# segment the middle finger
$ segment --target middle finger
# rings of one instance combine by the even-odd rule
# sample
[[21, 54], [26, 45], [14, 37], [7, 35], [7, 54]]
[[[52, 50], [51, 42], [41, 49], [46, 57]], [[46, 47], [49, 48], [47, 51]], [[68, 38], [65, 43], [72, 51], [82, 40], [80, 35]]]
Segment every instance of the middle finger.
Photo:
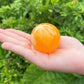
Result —
[[2, 33], [0, 33], [0, 42], [9, 42], [19, 45], [29, 48], [31, 47], [29, 43], [28, 45], [28, 42], [24, 41], [20, 41], [11, 37], [8, 36]]

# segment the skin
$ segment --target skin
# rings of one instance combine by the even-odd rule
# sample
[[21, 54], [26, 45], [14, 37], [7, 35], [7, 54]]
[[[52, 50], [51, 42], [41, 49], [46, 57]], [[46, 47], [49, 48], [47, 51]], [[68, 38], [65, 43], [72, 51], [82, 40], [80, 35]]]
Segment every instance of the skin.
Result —
[[31, 35], [18, 30], [10, 29], [4, 29], [6, 30], [0, 29], [0, 42], [2, 42], [2, 46], [1, 46], [2, 48], [13, 52], [22, 56], [30, 62], [45, 70], [54, 71], [60, 72], [71, 73], [76, 73], [84, 75], [84, 48], [83, 44], [82, 44], [76, 39], [72, 37], [66, 36], [61, 36], [60, 44], [58, 48], [53, 52], [49, 54], [47, 54], [36, 51], [32, 45], [31, 40]]

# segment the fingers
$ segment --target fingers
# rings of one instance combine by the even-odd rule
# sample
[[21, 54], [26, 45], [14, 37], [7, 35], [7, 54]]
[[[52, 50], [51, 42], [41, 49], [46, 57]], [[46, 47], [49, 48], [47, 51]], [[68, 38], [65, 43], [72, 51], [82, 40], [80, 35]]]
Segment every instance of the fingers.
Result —
[[29, 40], [31, 43], [31, 35], [18, 30], [12, 29], [6, 29], [6, 31], [9, 31], [18, 35], [24, 38]]
[[[40, 53], [33, 50], [31, 46], [32, 45], [27, 44], [27, 42], [23, 42], [25, 41], [21, 39], [25, 38], [25, 40], [28, 36], [29, 36], [30, 39], [30, 35], [27, 35], [26, 34], [27, 37], [25, 37], [25, 34], [26, 33], [21, 32], [21, 33], [19, 31], [15, 31], [14, 29], [14, 32], [9, 30], [0, 30], [0, 42], [3, 42], [2, 47], [2, 48], [13, 52], [22, 56], [29, 61], [34, 64], [40, 67], [44, 68], [46, 63], [47, 66], [47, 62], [46, 61], [48, 56], [43, 55], [45, 54], [40, 54]], [[21, 38], [20, 36], [21, 35]]]
[[30, 41], [28, 39], [24, 38], [23, 37], [18, 35], [18, 34], [5, 30], [0, 30], [0, 34], [1, 33], [9, 37], [16, 39], [20, 41], [26, 42], [30, 45], [31, 45]]
[[22, 37], [15, 33], [5, 30], [4, 29], [3, 33], [6, 34], [6, 35], [14, 38], [21, 41], [27, 41], [27, 39]]
[[1, 33], [0, 34], [0, 42], [9, 42], [19, 45], [29, 48], [29, 44], [27, 42], [21, 41], [18, 40], [7, 36]]
[[6, 30], [0, 29], [0, 42], [9, 42], [14, 43], [18, 45], [25, 46], [23, 47], [31, 48], [31, 44], [30, 41], [25, 38], [22, 37], [17, 34]]
[[0, 42], [3, 42], [2, 47], [4, 49], [9, 50], [24, 57], [25, 58], [29, 61], [38, 66], [44, 68], [45, 66], [46, 64], [47, 66], [47, 61], [45, 60], [48, 60], [48, 56], [44, 54], [42, 54], [33, 50], [31, 46], [33, 46], [28, 44], [26, 43], [28, 42], [24, 42], [22, 39], [22, 41], [19, 39], [18, 39], [21, 34], [21, 38], [22, 37], [26, 39], [27, 39], [27, 36], [30, 40], [30, 35], [26, 34], [26, 33], [14, 30], [11, 31], [9, 28], [9, 30], [5, 30], [5, 33], [3, 29], [1, 31], [0, 29]]
[[30, 61], [33, 55], [34, 55], [32, 51], [28, 49], [18, 45], [8, 42], [4, 42], [2, 45], [2, 48], [13, 52], [22, 56], [27, 59], [29, 58]]
[[40, 61], [42, 60], [42, 56], [36, 55], [32, 50], [25, 48], [22, 46], [11, 43], [7, 42], [5, 42], [2, 44], [2, 48], [13, 52], [17, 54], [22, 56], [30, 62], [36, 65], [40, 65], [38, 64], [42, 65], [40, 63], [44, 64]]

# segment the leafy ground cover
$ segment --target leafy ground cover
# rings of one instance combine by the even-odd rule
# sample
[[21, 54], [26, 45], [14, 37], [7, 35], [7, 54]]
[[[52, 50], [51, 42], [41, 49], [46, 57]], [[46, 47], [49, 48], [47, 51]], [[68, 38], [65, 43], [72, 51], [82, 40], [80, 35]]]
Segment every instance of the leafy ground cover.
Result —
[[[38, 24], [40, 23], [47, 22], [54, 24], [59, 30], [61, 34], [62, 35], [66, 35], [74, 37], [81, 41], [84, 45], [84, 0], [3, 0], [5, 1], [0, 0], [0, 28], [6, 29], [9, 28], [16, 29], [29, 33], [31, 33], [32, 29]], [[49, 71], [45, 71], [32, 64], [27, 61], [22, 57], [13, 53], [13, 52], [8, 51], [4, 50], [0, 47], [0, 84], [84, 84], [84, 76], [76, 74], [62, 73]], [[1, 42], [0, 44], [1, 46]]]

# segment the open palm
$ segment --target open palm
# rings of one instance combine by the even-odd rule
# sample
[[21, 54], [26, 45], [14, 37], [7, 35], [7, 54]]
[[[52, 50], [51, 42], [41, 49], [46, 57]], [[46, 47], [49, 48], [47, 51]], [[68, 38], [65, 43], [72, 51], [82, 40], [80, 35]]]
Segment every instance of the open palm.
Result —
[[80, 72], [81, 67], [84, 68], [83, 63], [81, 66], [81, 62], [84, 63], [84, 56], [81, 54], [83, 45], [76, 39], [71, 37], [65, 36], [61, 36], [60, 44], [58, 48], [53, 52], [49, 54], [47, 54], [36, 51], [32, 45], [31, 40], [31, 35], [18, 30], [10, 29], [5, 29], [7, 30], [0, 29], [0, 42], [4, 43], [2, 45], [3, 50], [4, 49], [9, 50], [13, 52], [22, 56], [30, 62], [36, 65], [45, 70], [49, 70], [63, 72], [76, 73], [80, 73], [81, 75], [81, 70]]

